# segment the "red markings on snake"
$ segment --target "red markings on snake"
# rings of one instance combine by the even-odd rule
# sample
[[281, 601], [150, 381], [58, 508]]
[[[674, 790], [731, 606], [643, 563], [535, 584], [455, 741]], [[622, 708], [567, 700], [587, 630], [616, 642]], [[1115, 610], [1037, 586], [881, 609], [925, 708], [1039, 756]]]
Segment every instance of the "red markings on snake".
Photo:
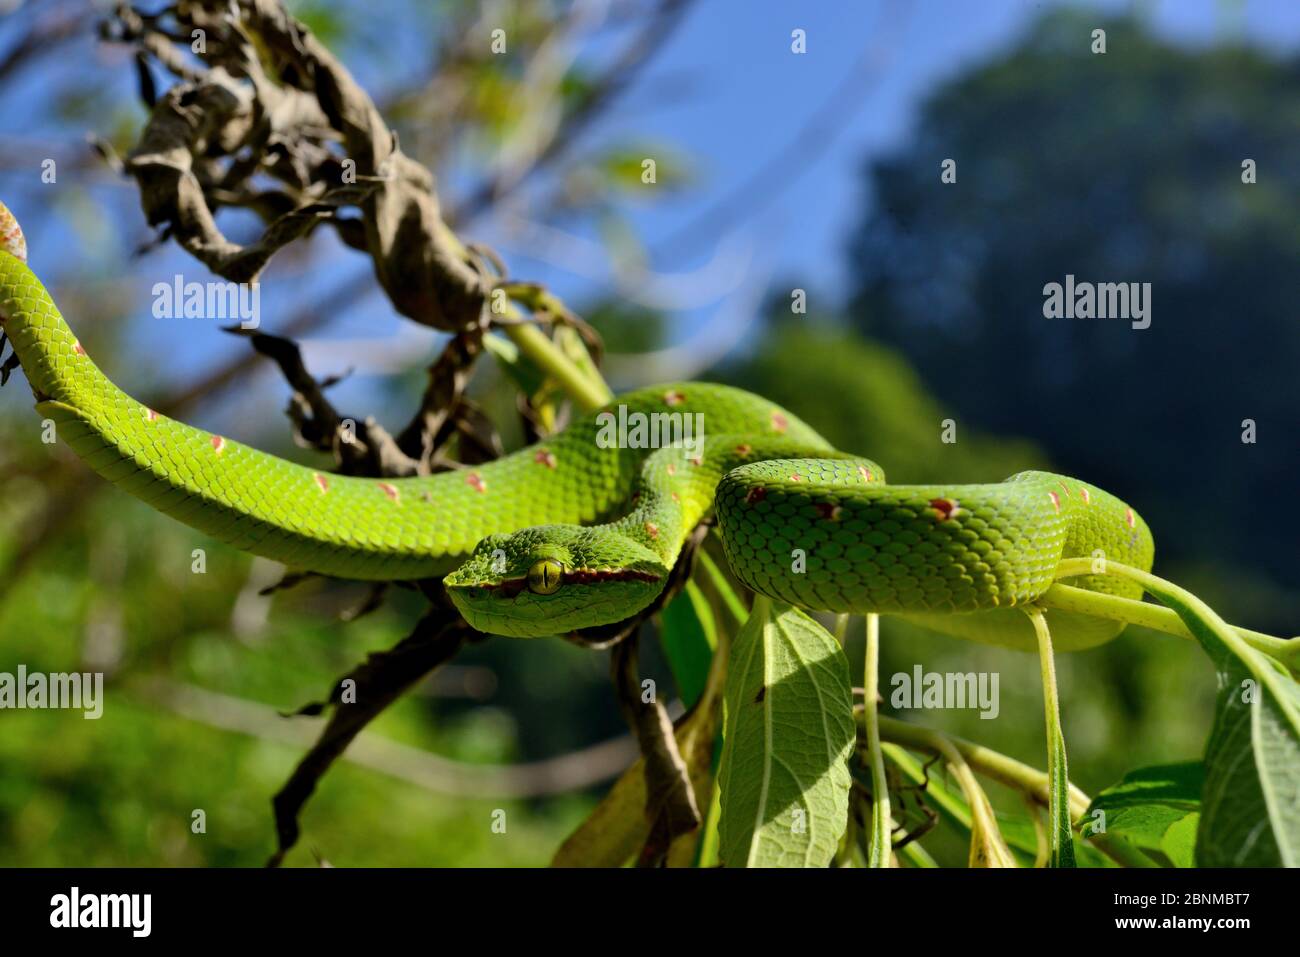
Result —
[[958, 510], [958, 503], [955, 499], [947, 498], [937, 498], [930, 500], [929, 505], [936, 510], [938, 521], [946, 521], [953, 517]]
[[813, 503], [822, 520], [833, 521], [838, 521], [842, 513], [842, 507], [837, 504], [828, 502]]
[[485, 493], [487, 489], [486, 481], [476, 472], [470, 472], [465, 479], [466, 483], [480, 493]]

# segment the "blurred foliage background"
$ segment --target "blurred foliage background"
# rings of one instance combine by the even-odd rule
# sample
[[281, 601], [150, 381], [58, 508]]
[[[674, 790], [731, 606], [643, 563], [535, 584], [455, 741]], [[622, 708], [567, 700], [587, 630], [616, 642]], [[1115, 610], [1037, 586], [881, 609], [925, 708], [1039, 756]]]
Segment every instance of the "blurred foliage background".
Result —
[[[1026, 467], [1052, 467], [1093, 480], [1137, 505], [1156, 531], [1158, 572], [1197, 591], [1230, 620], [1283, 635], [1298, 631], [1295, 524], [1288, 515], [1297, 470], [1300, 237], [1300, 60], [1233, 27], [1233, 3], [1206, 43], [1168, 38], [1138, 9], [1020, 5], [1012, 30], [928, 85], [905, 134], [888, 148], [848, 143], [858, 194], [825, 191], [793, 221], [745, 218], [792, 182], [832, 136], [817, 126], [820, 106], [872, 89], [853, 46], [842, 90], [814, 74], [793, 90], [814, 120], [771, 123], [760, 92], [743, 112], [713, 109], [716, 80], [789, 55], [790, 18], [778, 3], [753, 5], [769, 49], [717, 41], [728, 14], [687, 2], [320, 3], [289, 4], [340, 55], [385, 110], [407, 152], [433, 167], [458, 231], [501, 248], [515, 275], [549, 282], [604, 335], [616, 389], [681, 375], [728, 381], [765, 394], [812, 422], [839, 446], [876, 457], [894, 481], [993, 481]], [[201, 538], [96, 480], [63, 448], [44, 445], [23, 382], [0, 391], [0, 670], [104, 670], [109, 695], [100, 721], [61, 711], [0, 711], [0, 865], [256, 865], [273, 849], [270, 800], [314, 736], [312, 720], [281, 715], [324, 696], [337, 676], [405, 635], [421, 612], [417, 596], [400, 591], [371, 616], [341, 621], [366, 595], [360, 586], [320, 581], [262, 598], [278, 570]], [[151, 248], [136, 196], [85, 143], [88, 134], [126, 151], [143, 121], [131, 59], [95, 38], [95, 7], [52, 0], [13, 4], [0, 24], [0, 192], [27, 228], [35, 264], [94, 356], [126, 390], [178, 417], [305, 462], [276, 414], [285, 386], [243, 346], [209, 327], [164, 328], [146, 316], [151, 283], [201, 268], [168, 245]], [[477, 643], [385, 714], [326, 778], [302, 818], [304, 834], [290, 864], [542, 865], [634, 753], [609, 685], [607, 656], [555, 641]], [[1058, 661], [1072, 778], [1092, 794], [1137, 766], [1198, 757], [1213, 713], [1213, 670], [1190, 643], [1133, 628], [1119, 641]], [[393, 317], [365, 265], [324, 234], [281, 253], [262, 281], [265, 329], [301, 337], [313, 372], [359, 371], [337, 388], [343, 404], [398, 421], [416, 402], [437, 340]], [[1039, 665], [1031, 656], [953, 641], [887, 620], [882, 671], [998, 671], [1002, 713], [991, 722], [965, 711], [910, 715], [1043, 766]], [[1153, 283], [1153, 326], [1043, 320], [1041, 288], [1064, 277]], [[894, 71], [951, 10], [904, 11], [885, 3], [863, 15], [821, 14], [823, 27], [894, 45]], [[653, 117], [687, 103], [732, 142], [780, 129], [743, 177], [695, 156], [690, 125], [673, 141]], [[851, 227], [819, 240], [839, 272], [819, 272], [790, 250], [823, 214]], [[485, 362], [474, 389], [510, 436], [515, 402], [506, 380]], [[674, 277], [654, 272], [686, 233], [711, 258]], [[730, 275], [726, 260], [738, 234], [768, 249], [758, 271]], [[949, 864], [965, 861], [960, 841], [939, 836], [932, 849]], [[659, 158], [659, 189], [640, 186], [640, 157]], [[671, 688], [669, 673], [648, 647], [643, 668]], [[509, 54], [490, 55], [487, 33], [505, 27]], [[958, 184], [939, 184], [940, 161], [958, 158]], [[791, 313], [791, 289], [809, 290], [809, 313]], [[700, 35], [710, 38], [713, 72], [700, 72]], [[1260, 182], [1243, 186], [1240, 162], [1256, 159]], [[1258, 422], [1258, 444], [1241, 444], [1242, 418]], [[1104, 57], [1088, 50], [1095, 27], [1109, 34]], [[192, 549], [206, 549], [206, 573], [192, 573]], [[957, 423], [956, 444], [939, 440], [944, 419]], [[40, 180], [47, 158], [57, 160], [57, 184]], [[195, 808], [206, 812], [206, 832], [191, 833]], [[494, 810], [506, 810], [506, 833], [491, 830]]]

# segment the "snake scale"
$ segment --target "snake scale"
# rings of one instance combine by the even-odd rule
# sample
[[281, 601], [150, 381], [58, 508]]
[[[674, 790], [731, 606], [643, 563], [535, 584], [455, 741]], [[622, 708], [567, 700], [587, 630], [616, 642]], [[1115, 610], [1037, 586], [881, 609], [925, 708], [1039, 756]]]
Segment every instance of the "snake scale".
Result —
[[[37, 411], [96, 473], [147, 504], [229, 545], [304, 570], [362, 581], [443, 578], [448, 593], [470, 623], [483, 632], [522, 637], [544, 636], [623, 621], [656, 600], [692, 528], [713, 514], [733, 574], [753, 590], [812, 610], [896, 613], [955, 636], [1030, 650], [1036, 647], [1032, 627], [1020, 610], [1044, 592], [1063, 558], [1100, 555], [1149, 571], [1155, 548], [1147, 524], [1125, 503], [1085, 481], [1045, 472], [1023, 472], [1001, 483], [973, 485], [889, 485], [877, 463], [835, 450], [808, 424], [759, 396], [725, 386], [691, 382], [655, 386], [620, 396], [608, 409], [579, 418], [561, 433], [483, 466], [426, 476], [388, 480], [342, 476], [305, 467], [162, 416], [124, 394], [90, 359], [26, 260], [24, 239], [14, 217], [0, 204], [0, 321], [37, 399]], [[645, 443], [601, 440], [615, 411], [630, 421], [690, 415], [705, 431], [687, 447], [634, 447]], [[1124, 625], [1052, 608], [1047, 614], [1056, 647], [1066, 650], [1094, 645], [1117, 635]], [[1139, 587], [1108, 576], [1074, 578], [1075, 586], [1137, 599]]]

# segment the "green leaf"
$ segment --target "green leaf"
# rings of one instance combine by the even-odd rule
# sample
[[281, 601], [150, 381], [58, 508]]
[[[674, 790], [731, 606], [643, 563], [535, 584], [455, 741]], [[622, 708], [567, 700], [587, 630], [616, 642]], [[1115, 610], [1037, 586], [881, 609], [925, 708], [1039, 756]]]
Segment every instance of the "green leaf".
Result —
[[[1197, 837], [1196, 860], [1201, 867], [1300, 867], [1300, 688], [1290, 676], [1261, 661], [1252, 667], [1230, 652], [1218, 660], [1221, 682], [1215, 722], [1207, 745], [1202, 817]], [[1247, 648], [1249, 656], [1262, 657]]]
[[[591, 813], [563, 843], [554, 856], [551, 866], [563, 868], [586, 867], [620, 867], [635, 855], [650, 835], [651, 823], [647, 816], [647, 790], [644, 758], [639, 758], [621, 776]], [[675, 726], [674, 735], [697, 794], [707, 793], [711, 775], [711, 756], [716, 733], [716, 695], [682, 717]]]
[[1218, 615], [1191, 593], [1152, 575], [1138, 578], [1151, 593], [1176, 612], [1213, 661], [1219, 673], [1220, 688], [1215, 719], [1205, 754], [1205, 778], [1195, 854], [1197, 865], [1205, 867], [1300, 867], [1300, 686], [1280, 664], [1246, 644]]
[[646, 790], [643, 759], [639, 759], [625, 771], [591, 813], [561, 845], [554, 856], [550, 866], [558, 868], [606, 868], [621, 867], [637, 852], [649, 834], [650, 826], [645, 814]]
[[527, 395], [533, 395], [543, 386], [544, 378], [537, 369], [522, 356], [518, 347], [508, 339], [496, 334], [490, 334], [483, 337], [483, 344], [487, 351], [491, 353], [507, 376]]
[[[942, 820], [968, 839], [970, 835], [973, 820], [969, 806], [958, 788], [947, 785], [942, 772], [933, 767], [926, 771], [922, 762], [899, 745], [884, 742], [882, 749], [886, 756], [912, 784], [920, 788], [917, 793], [922, 801], [937, 812]], [[1028, 816], [998, 813], [997, 818], [998, 828], [1019, 864], [1028, 868], [1034, 864], [1037, 854], [1037, 832], [1033, 822]], [[1115, 867], [1113, 863], [1098, 850], [1084, 843], [1078, 846], [1079, 865], [1092, 868]]]
[[846, 828], [850, 782], [848, 764], [856, 739], [847, 661], [836, 639], [800, 610], [759, 597], [732, 648], [725, 693], [726, 715], [724, 744], [718, 779], [721, 791], [720, 858], [726, 866], [829, 866]]
[[1174, 866], [1180, 868], [1195, 868], [1195, 848], [1200, 818], [1199, 812], [1190, 814], [1170, 827], [1167, 831], [1161, 845], [1161, 850]]
[[713, 652], [717, 644], [713, 612], [705, 595], [694, 581], [689, 581], [683, 591], [670, 601], [661, 614], [661, 642], [681, 698], [687, 708], [693, 706], [703, 692], [707, 681]]
[[[1178, 866], [1192, 866], [1204, 778], [1204, 766], [1200, 761], [1141, 768], [1126, 774], [1121, 781], [1098, 794], [1089, 807], [1085, 820], [1104, 822], [1105, 833], [1122, 838], [1160, 863]], [[1098, 811], [1105, 815], [1099, 819], [1095, 816]]]

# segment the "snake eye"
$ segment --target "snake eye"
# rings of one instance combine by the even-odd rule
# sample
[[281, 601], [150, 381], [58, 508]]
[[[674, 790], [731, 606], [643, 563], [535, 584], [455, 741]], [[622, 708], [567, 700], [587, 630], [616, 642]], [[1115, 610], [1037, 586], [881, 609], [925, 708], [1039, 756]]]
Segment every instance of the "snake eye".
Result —
[[532, 565], [528, 572], [527, 582], [529, 590], [535, 593], [545, 595], [554, 593], [560, 586], [563, 576], [563, 564], [553, 559], [541, 559]]

